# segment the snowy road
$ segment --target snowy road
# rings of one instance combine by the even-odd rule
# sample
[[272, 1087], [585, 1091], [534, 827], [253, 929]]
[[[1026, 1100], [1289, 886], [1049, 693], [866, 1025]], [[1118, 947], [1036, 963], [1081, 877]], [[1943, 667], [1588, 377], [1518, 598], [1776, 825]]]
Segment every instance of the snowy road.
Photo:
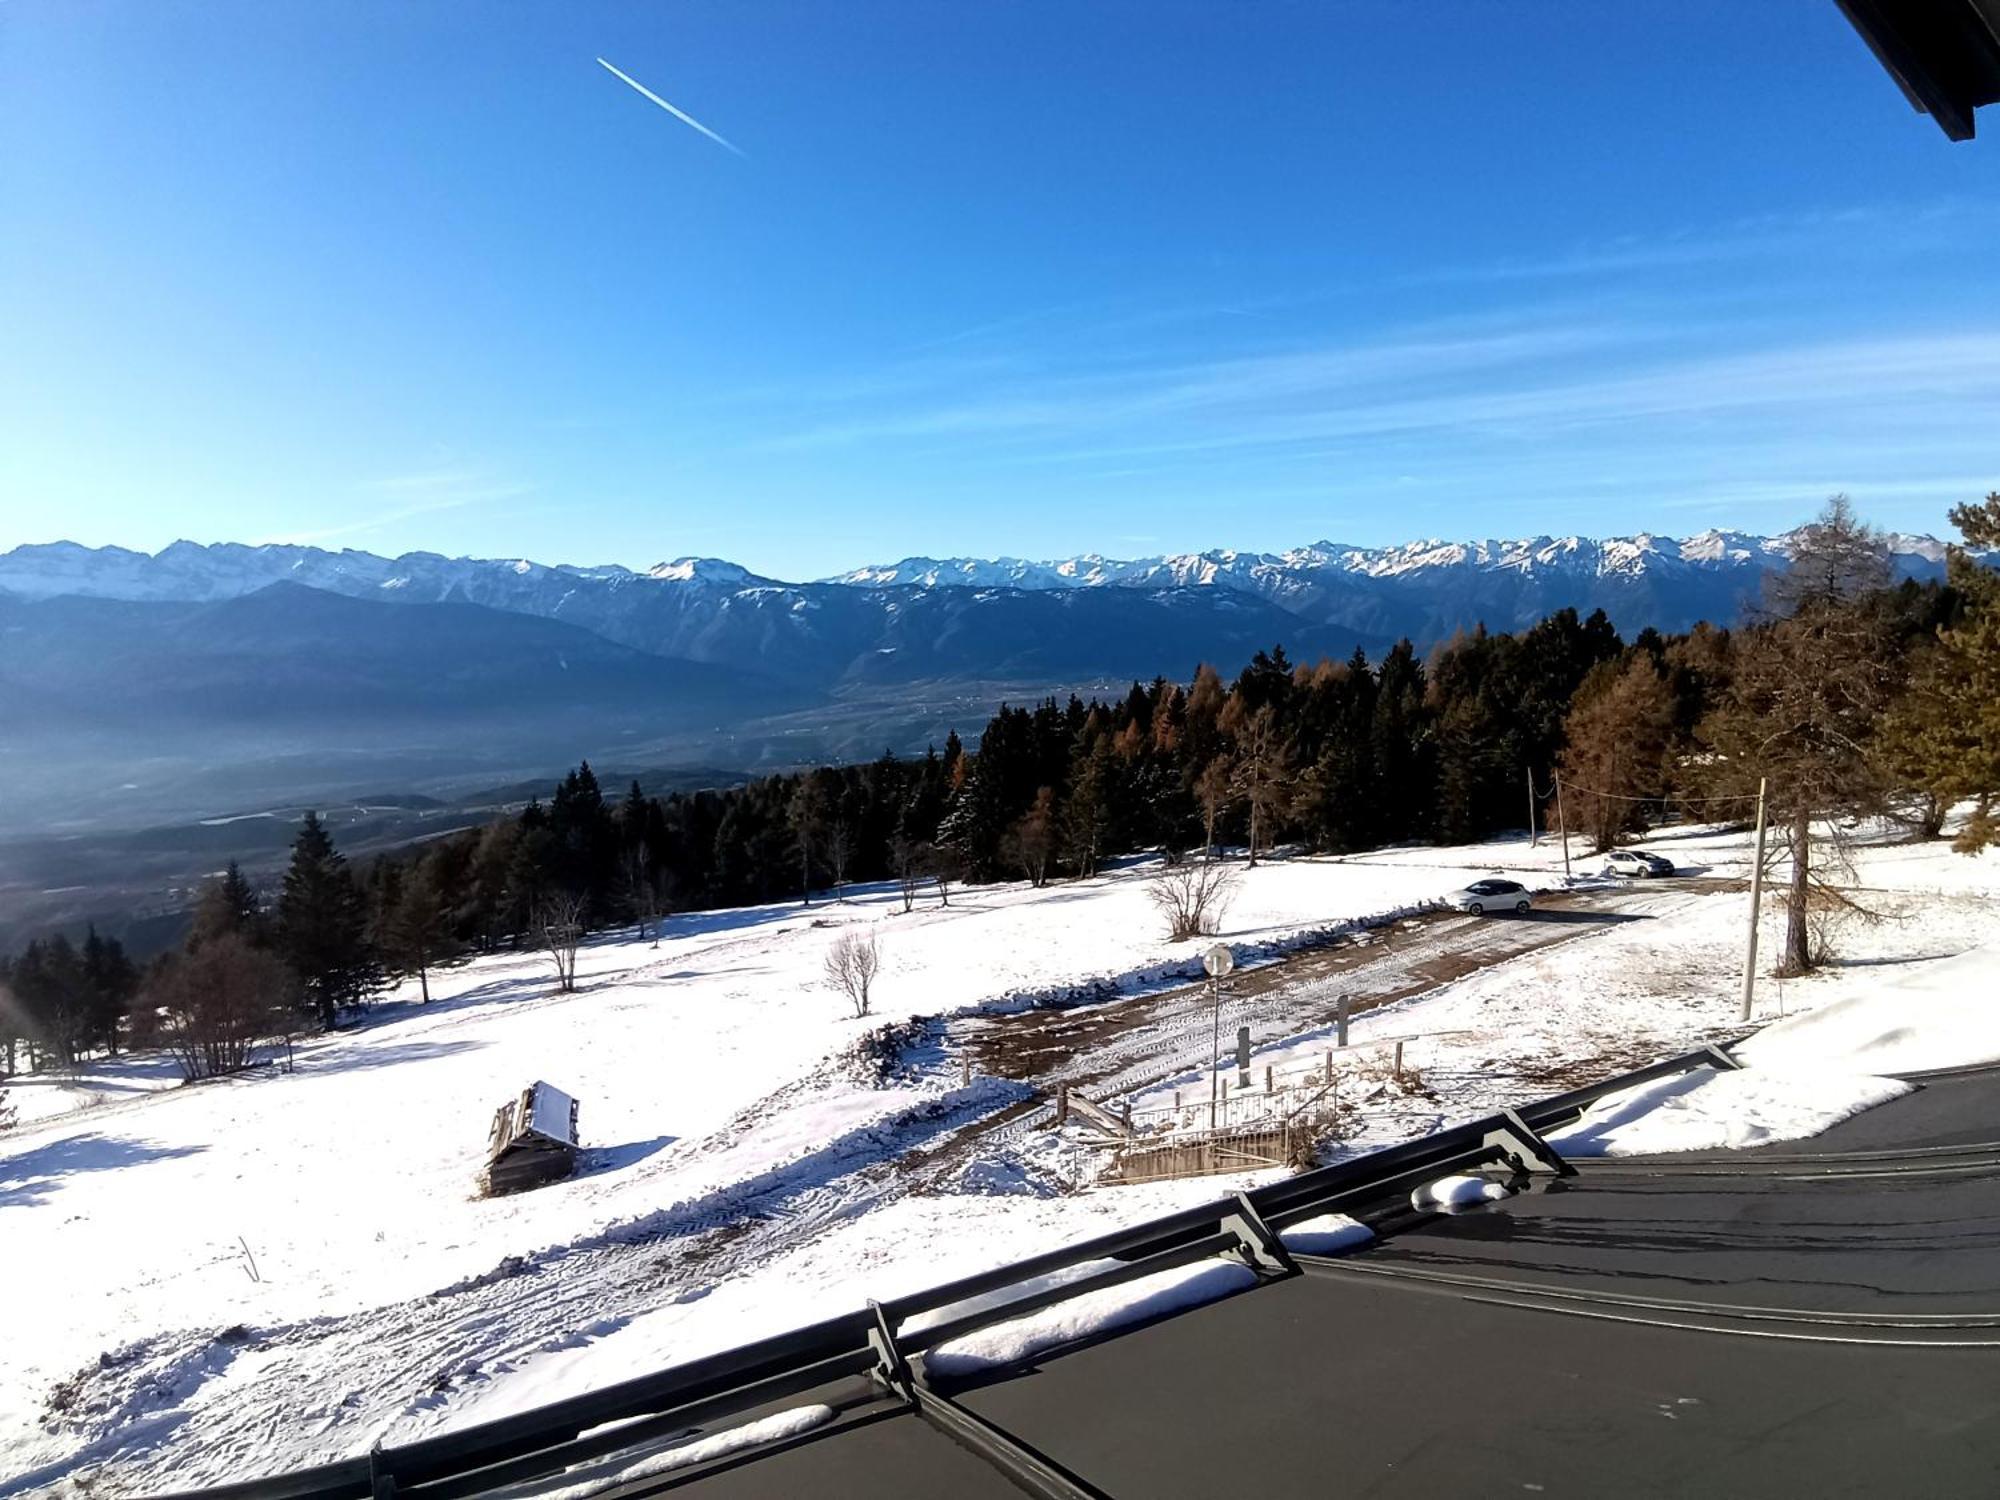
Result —
[[[1624, 923], [1654, 920], [1726, 893], [1714, 882], [1678, 879], [1582, 889], [1542, 897], [1528, 917], [1473, 917], [1452, 912], [1411, 917], [1233, 977], [1222, 986], [1222, 1045], [1233, 1048], [1238, 1027], [1249, 1026], [1253, 1047], [1334, 1023], [1343, 993], [1355, 1018], [1424, 994], [1437, 987], [1538, 951], [1591, 938]], [[1034, 1081], [1043, 1088], [1066, 1082], [1102, 1100], [1137, 1091], [1183, 1071], [1207, 1054], [1216, 1024], [1207, 986], [1195, 985], [1119, 1002], [967, 1021], [962, 1030], [976, 1072]]]

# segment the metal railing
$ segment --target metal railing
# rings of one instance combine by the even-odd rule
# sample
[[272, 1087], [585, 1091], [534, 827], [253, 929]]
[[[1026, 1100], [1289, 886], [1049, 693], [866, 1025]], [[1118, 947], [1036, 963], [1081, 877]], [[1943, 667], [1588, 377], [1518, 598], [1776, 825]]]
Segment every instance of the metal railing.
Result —
[[[1572, 1170], [1538, 1133], [1573, 1120], [1598, 1097], [1701, 1066], [1737, 1066], [1724, 1052], [1710, 1047], [1575, 1091], [1066, 1246], [747, 1345], [512, 1415], [319, 1466], [190, 1492], [207, 1500], [381, 1500], [400, 1495], [448, 1500], [542, 1477], [844, 1379], [867, 1375], [885, 1393], [1003, 1468], [1033, 1493], [1067, 1497], [1090, 1493], [956, 1403], [910, 1362], [974, 1330], [1214, 1256], [1236, 1256], [1264, 1282], [1297, 1274], [1299, 1266], [1283, 1244], [1281, 1229], [1327, 1213], [1361, 1214], [1406, 1208], [1410, 1191], [1440, 1175], [1491, 1166], [1517, 1173], [1569, 1174]], [[1011, 1287], [1022, 1295], [905, 1330], [906, 1325]], [[1100, 1260], [1112, 1264], [1058, 1285], [1034, 1284], [1056, 1273]]]

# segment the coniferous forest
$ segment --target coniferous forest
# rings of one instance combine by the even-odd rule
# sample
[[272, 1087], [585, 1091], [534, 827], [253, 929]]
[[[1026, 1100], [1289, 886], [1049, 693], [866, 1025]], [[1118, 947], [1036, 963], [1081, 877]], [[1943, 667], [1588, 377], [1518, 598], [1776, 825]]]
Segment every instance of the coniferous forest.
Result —
[[[203, 893], [183, 945], [140, 972], [113, 941], [51, 934], [11, 958], [3, 975], [15, 1004], [0, 1008], [0, 1063], [66, 1066], [87, 1054], [147, 1044], [171, 1047], [191, 1077], [241, 1066], [256, 1039], [336, 1023], [392, 979], [414, 979], [427, 1000], [431, 970], [465, 955], [513, 947], [545, 949], [568, 988], [576, 945], [592, 930], [655, 926], [675, 913], [752, 903], [819, 900], [853, 882], [895, 882], [904, 905], [949, 900], [956, 885], [1088, 877], [1112, 857], [1157, 850], [1169, 861], [1222, 858], [1253, 864], [1279, 850], [1343, 853], [1414, 841], [1460, 843], [1561, 818], [1587, 848], [1606, 848], [1673, 817], [1746, 821], [1762, 785], [1776, 844], [1790, 859], [1785, 967], [1804, 971], [1818, 959], [1806, 915], [1842, 819], [1886, 815], [1934, 838], [1955, 802], [1975, 805], [1958, 842], [1970, 851], [2000, 838], [1989, 804], [2000, 783], [2000, 577], [1955, 553], [1947, 584], [1891, 584], [1882, 541], [1838, 499], [1805, 532], [1792, 564], [1745, 625], [1622, 638], [1603, 615], [1561, 610], [1516, 635], [1472, 630], [1422, 655], [1405, 640], [1376, 660], [1295, 662], [1276, 644], [1229, 678], [1204, 664], [1186, 682], [1159, 677], [1114, 699], [1001, 705], [970, 746], [954, 734], [924, 754], [768, 776], [736, 787], [656, 796], [603, 785], [585, 763], [517, 814], [350, 867], [317, 817], [304, 819], [280, 886], [259, 892], [233, 866]], [[2000, 494], [1952, 515], [1968, 546], [2000, 546]]]

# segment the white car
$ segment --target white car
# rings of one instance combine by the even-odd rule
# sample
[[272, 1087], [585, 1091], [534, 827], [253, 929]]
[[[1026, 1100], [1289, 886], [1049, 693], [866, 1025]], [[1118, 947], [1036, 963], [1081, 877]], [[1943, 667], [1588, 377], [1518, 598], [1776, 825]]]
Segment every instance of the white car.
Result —
[[1673, 875], [1675, 868], [1671, 861], [1646, 851], [1633, 849], [1622, 849], [1608, 852], [1601, 873], [1607, 876], [1623, 876], [1642, 878]]
[[1517, 882], [1496, 877], [1477, 880], [1446, 898], [1449, 904], [1459, 910], [1476, 915], [1508, 911], [1525, 915], [1531, 908], [1531, 897], [1526, 888]]

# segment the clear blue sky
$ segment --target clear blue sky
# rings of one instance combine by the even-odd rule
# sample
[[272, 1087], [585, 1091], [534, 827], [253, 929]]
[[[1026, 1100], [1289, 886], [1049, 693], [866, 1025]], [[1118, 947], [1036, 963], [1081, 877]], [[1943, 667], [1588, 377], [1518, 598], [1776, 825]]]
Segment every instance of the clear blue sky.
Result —
[[[155, 548], [179, 536], [634, 564], [704, 553], [791, 578], [914, 553], [1048, 555], [1476, 535], [1784, 528], [1841, 488], [1881, 524], [1941, 530], [1943, 507], [2000, 483], [2000, 137], [1956, 146], [1909, 107], [1828, 0], [1206, 4], [1102, 0], [527, 3], [13, 0], [0, 9], [0, 546], [61, 537]], [[740, 157], [704, 138], [596, 66], [601, 55], [736, 144]]]

